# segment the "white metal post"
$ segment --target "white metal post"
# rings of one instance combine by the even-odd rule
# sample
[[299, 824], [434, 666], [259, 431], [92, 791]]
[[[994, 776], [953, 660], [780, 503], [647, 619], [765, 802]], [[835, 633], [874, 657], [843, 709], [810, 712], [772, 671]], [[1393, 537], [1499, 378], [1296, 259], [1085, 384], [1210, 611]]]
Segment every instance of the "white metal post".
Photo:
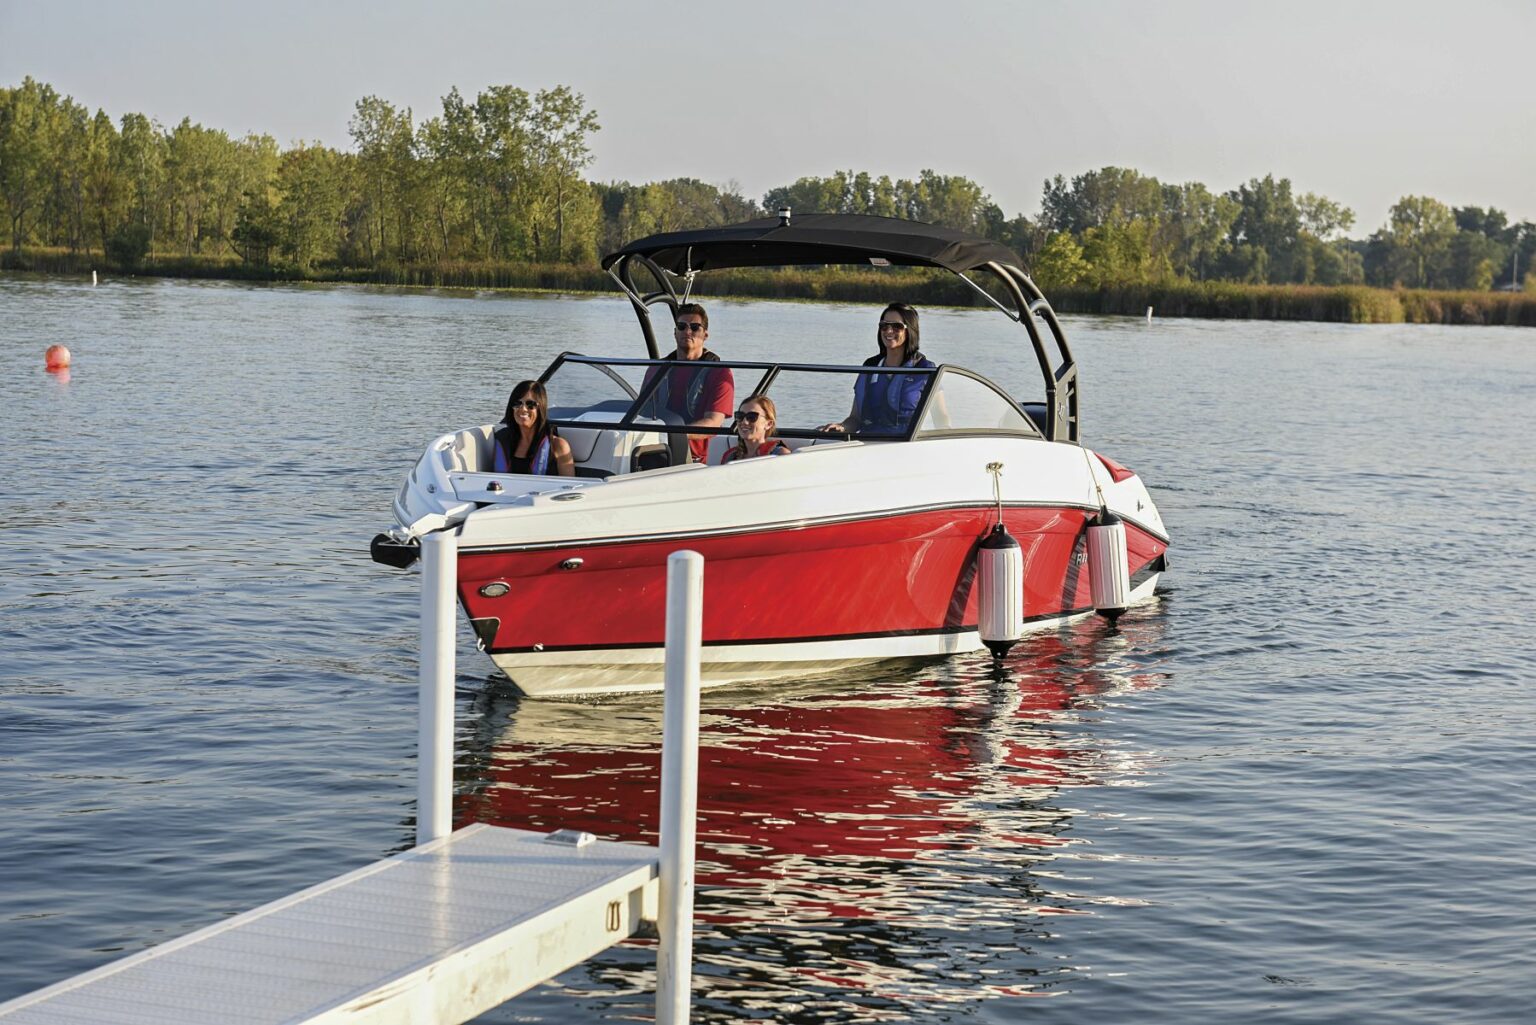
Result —
[[448, 835], [451, 829], [454, 709], [457, 542], [454, 527], [421, 537], [421, 630], [419, 680], [417, 846]]
[[668, 557], [665, 650], [664, 726], [661, 777], [660, 858], [656, 1025], [687, 1025], [690, 1014], [693, 898], [696, 821], [700, 669], [704, 558], [697, 552], [683, 550]]

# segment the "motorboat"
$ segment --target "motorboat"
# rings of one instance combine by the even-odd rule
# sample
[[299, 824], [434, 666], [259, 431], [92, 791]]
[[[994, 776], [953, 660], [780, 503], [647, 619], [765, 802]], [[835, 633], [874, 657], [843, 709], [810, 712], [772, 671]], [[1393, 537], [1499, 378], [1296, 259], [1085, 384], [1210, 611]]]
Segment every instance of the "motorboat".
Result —
[[[1019, 573], [1005, 581], [1004, 616], [1017, 630], [1046, 629], [1095, 611], [1090, 530], [1109, 519], [1123, 523], [1123, 606], [1151, 599], [1167, 564], [1168, 533], [1140, 475], [1080, 443], [1078, 371], [1060, 321], [1013, 251], [993, 241], [941, 227], [887, 217], [780, 214], [724, 227], [658, 234], [632, 242], [601, 261], [637, 313], [645, 357], [559, 353], [539, 378], [550, 394], [549, 420], [571, 447], [576, 477], [496, 472], [492, 446], [498, 424], [475, 425], [431, 441], [392, 503], [396, 526], [373, 540], [374, 560], [407, 567], [427, 535], [449, 531], [456, 544], [455, 592], [481, 647], [525, 695], [560, 696], [659, 689], [663, 680], [666, 559], [689, 548], [705, 558], [701, 680], [718, 684], [829, 672], [869, 660], [949, 655], [982, 649], [989, 592], [978, 569], [987, 537], [1004, 534], [1017, 541]], [[690, 300], [697, 275], [729, 268], [811, 265], [907, 266], [950, 271], [1021, 328], [1042, 373], [1043, 392], [1019, 398], [977, 370], [952, 364], [891, 370], [851, 364], [718, 360], [698, 372], [731, 374], [736, 402], [769, 395], [778, 408], [776, 433], [793, 454], [718, 463], [735, 436], [730, 426], [691, 427], [657, 400], [672, 367], [658, 347], [651, 311], [666, 306], [673, 317]], [[901, 422], [831, 428], [847, 412], [858, 375], [897, 374], [921, 396]], [[689, 436], [708, 436], [708, 459], [690, 462]]]

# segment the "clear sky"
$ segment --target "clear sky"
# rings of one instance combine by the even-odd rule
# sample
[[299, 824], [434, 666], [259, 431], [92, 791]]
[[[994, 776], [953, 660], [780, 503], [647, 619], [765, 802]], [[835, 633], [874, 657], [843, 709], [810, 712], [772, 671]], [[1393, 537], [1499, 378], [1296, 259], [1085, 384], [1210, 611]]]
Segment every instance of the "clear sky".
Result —
[[1355, 209], [1357, 238], [1376, 229], [1403, 194], [1430, 195], [1452, 205], [1495, 205], [1517, 219], [1536, 220], [1536, 0], [1223, 2], [836, 0], [761, 2], [402, 3], [397, 0], [271, 0], [259, 4], [0, 0], [0, 84], [15, 85], [27, 74], [115, 117], [140, 111], [171, 127], [183, 117], [238, 135], [256, 132], [350, 149], [347, 125], [357, 99], [374, 94], [425, 118], [440, 113], [442, 96], [455, 85], [468, 99], [491, 84], [534, 90], [564, 84], [583, 94], [601, 122], [590, 177], [636, 183], [680, 176], [733, 184], [757, 200], [771, 187], [845, 168], [911, 178], [924, 168], [976, 179], [1008, 215], [1038, 212], [1042, 179], [1112, 165], [1129, 166], [1168, 182], [1201, 181], [1219, 192], [1270, 172]]

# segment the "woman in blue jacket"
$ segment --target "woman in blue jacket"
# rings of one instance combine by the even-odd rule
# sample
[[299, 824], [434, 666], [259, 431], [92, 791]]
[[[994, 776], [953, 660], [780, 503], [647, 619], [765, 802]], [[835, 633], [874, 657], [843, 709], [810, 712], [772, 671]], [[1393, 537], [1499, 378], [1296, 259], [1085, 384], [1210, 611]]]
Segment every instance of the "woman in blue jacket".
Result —
[[[915, 413], [929, 375], [883, 373], [876, 370], [859, 374], [856, 380], [853, 405], [849, 415], [841, 421], [825, 425], [822, 430], [882, 434], [903, 434]], [[935, 364], [923, 356], [919, 348], [919, 320], [917, 311], [907, 304], [891, 303], [882, 311], [877, 330], [878, 353], [862, 365], [873, 368], [934, 368]]]

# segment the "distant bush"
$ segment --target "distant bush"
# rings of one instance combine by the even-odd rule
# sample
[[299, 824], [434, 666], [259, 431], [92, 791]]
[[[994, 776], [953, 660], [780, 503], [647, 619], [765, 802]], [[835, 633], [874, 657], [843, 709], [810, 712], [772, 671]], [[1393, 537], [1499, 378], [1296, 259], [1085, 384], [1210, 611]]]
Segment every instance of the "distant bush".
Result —
[[117, 267], [123, 269], [132, 269], [141, 266], [150, 250], [151, 235], [148, 226], [141, 223], [128, 222], [117, 227], [108, 238], [106, 244], [106, 256], [108, 261]]
[[85, 251], [71, 251], [62, 248], [27, 247], [19, 251], [8, 249], [0, 250], [0, 270], [55, 274], [88, 274], [92, 267], [100, 264], [101, 256]]
[[1449, 292], [1422, 290], [1405, 290], [1396, 293], [1405, 310], [1407, 320], [1414, 323], [1480, 324], [1536, 327], [1536, 294], [1459, 291]]

